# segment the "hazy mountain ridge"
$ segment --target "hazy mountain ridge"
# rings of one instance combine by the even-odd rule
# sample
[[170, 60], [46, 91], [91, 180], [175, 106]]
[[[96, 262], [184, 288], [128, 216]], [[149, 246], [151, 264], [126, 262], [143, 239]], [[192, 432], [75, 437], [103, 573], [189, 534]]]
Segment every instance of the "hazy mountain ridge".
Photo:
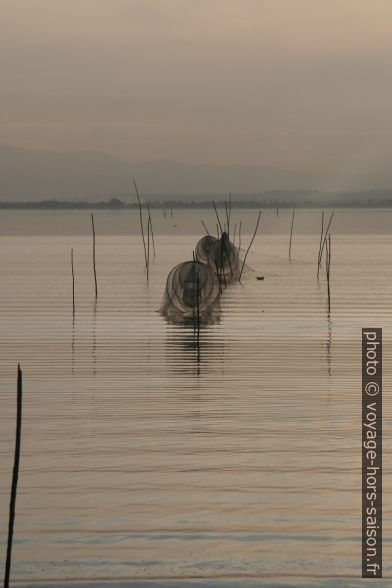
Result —
[[242, 194], [278, 189], [312, 189], [316, 178], [303, 174], [267, 167], [233, 165], [227, 166], [194, 165], [168, 161], [155, 161], [138, 164], [127, 162], [106, 153], [94, 152], [80, 152], [64, 153], [23, 149], [9, 146], [0, 146], [0, 200], [4, 202], [16, 200], [30, 201], [54, 198], [72, 200], [95, 200], [116, 195], [135, 197], [130, 187], [130, 179], [136, 178], [141, 192], [151, 194], [161, 194], [180, 195], [184, 197], [211, 194], [226, 194], [230, 191]]
[[[334, 194], [353, 190], [363, 192], [375, 186], [388, 189], [392, 184], [388, 171], [378, 177], [379, 184], [372, 177], [350, 179], [348, 191], [347, 184], [336, 180], [333, 184], [330, 179], [319, 174], [307, 174], [267, 166], [223, 165], [198, 165], [181, 163], [173, 161], [154, 161], [142, 163], [130, 163], [106, 153], [85, 151], [79, 152], [57, 152], [32, 150], [9, 146], [0, 146], [0, 202], [28, 201], [39, 201], [51, 199], [95, 202], [117, 197], [130, 202], [134, 201], [134, 191], [129, 182], [135, 177], [142, 194], [147, 194], [155, 200], [179, 200], [200, 202], [212, 197], [226, 197], [230, 191], [235, 199], [266, 198], [270, 192], [274, 200], [287, 201], [321, 201], [328, 197], [329, 192]], [[374, 190], [374, 194], [382, 194], [384, 190]]]

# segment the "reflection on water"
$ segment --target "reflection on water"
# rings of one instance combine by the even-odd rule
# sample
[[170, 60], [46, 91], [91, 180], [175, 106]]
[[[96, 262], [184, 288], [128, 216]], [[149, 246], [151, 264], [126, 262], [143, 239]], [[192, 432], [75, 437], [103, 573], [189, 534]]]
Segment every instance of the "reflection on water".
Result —
[[[167, 352], [168, 367], [172, 369], [173, 374], [179, 372], [180, 374], [187, 373], [191, 375], [200, 375], [200, 366], [202, 359], [202, 355], [201, 351], [204, 342], [202, 330], [194, 325], [190, 326], [182, 325], [178, 325], [173, 333], [169, 326], [167, 333]], [[174, 354], [176, 358], [174, 365], [171, 361]]]
[[214, 325], [201, 324], [199, 329], [193, 325], [176, 325], [168, 324], [166, 332], [166, 347], [167, 369], [174, 375], [197, 375], [215, 372], [218, 375], [223, 373], [223, 341], [214, 337]]
[[330, 376], [332, 375], [331, 370], [331, 359], [332, 337], [332, 322], [330, 314], [328, 314], [327, 319], [327, 327], [328, 329], [326, 343], [326, 355], [328, 370], [328, 375]]
[[[1, 466], [0, 521], [7, 521], [14, 432], [16, 363], [20, 361], [24, 370], [24, 423], [13, 576], [25, 584], [43, 581], [54, 587], [66, 581], [120, 582], [135, 587], [138, 581], [155, 580], [160, 587], [197, 578], [202, 587], [263, 585], [359, 586], [361, 517], [360, 490], [360, 387], [361, 327], [370, 325], [384, 327], [384, 349], [388, 349], [392, 330], [390, 235], [336, 234], [331, 281], [333, 306], [328, 317], [324, 272], [317, 283], [315, 261], [319, 244], [319, 212], [313, 216], [316, 230], [301, 232], [301, 210], [296, 215], [295, 256], [288, 262], [287, 233], [273, 231], [273, 222], [289, 225], [289, 211], [270, 212], [262, 221], [271, 223], [256, 241], [247, 261], [254, 271], [222, 293], [219, 322], [195, 327], [169, 323], [158, 313], [168, 270], [192, 253], [197, 237], [181, 234], [182, 213], [175, 213], [179, 234], [164, 235], [156, 226], [157, 257], [146, 285], [140, 237], [121, 235], [100, 233], [100, 214], [96, 218], [99, 297], [96, 303], [91, 278], [91, 235], [1, 236], [0, 338], [2, 350], [0, 432]], [[391, 509], [386, 499], [384, 506], [385, 585], [391, 582]], [[392, 449], [390, 399], [384, 396], [384, 458], [387, 465]], [[69, 261], [69, 248], [73, 247], [78, 260], [75, 276], [76, 310], [73, 321]], [[384, 354], [384, 389], [391, 385], [391, 358]], [[387, 467], [384, 474], [384, 494], [390, 495], [392, 481]], [[199, 212], [185, 223], [200, 226]], [[352, 224], [364, 227], [364, 218], [354, 218]], [[246, 247], [250, 237], [242, 228], [242, 240]]]
[[94, 302], [93, 317], [93, 327], [92, 346], [93, 368], [93, 377], [94, 379], [96, 374], [97, 358], [97, 350], [96, 352], [97, 345], [96, 334], [97, 312], [98, 301], [97, 298]]

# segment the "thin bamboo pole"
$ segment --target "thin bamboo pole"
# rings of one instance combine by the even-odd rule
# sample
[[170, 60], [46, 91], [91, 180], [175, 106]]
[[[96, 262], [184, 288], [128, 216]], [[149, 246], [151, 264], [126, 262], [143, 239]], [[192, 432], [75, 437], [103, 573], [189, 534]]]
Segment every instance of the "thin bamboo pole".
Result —
[[255, 238], [258, 228], [261, 216], [261, 212], [263, 211], [259, 211], [259, 213], [256, 225], [255, 230], [250, 243], [246, 252], [243, 262], [239, 278], [239, 283], [241, 280], [241, 279], [245, 264], [247, 256]]
[[230, 232], [230, 214], [228, 206], [226, 200], [225, 202], [226, 219], [227, 221], [227, 234], [229, 238]]
[[95, 235], [94, 216], [95, 215], [91, 214], [92, 227], [93, 239], [93, 269], [94, 273], [95, 291], [95, 297], [97, 298], [98, 291], [97, 286], [96, 262], [96, 256]]
[[291, 261], [291, 254], [292, 240], [293, 228], [294, 222], [295, 212], [293, 209], [292, 213], [292, 217], [291, 226], [290, 235], [289, 252], [289, 258]]
[[149, 279], [149, 272], [150, 254], [150, 223], [148, 220], [147, 227], [147, 282]]
[[141, 230], [143, 245], [144, 251], [145, 263], [146, 269], [147, 267], [147, 253], [145, 240], [144, 233], [143, 222], [142, 207], [138, 190], [135, 179], [134, 181], [134, 185], [137, 197], [139, 209], [139, 215]]
[[[220, 232], [223, 233], [222, 226], [220, 220], [215, 203], [216, 202], [212, 201], [213, 203], [213, 205], [218, 222], [219, 228], [220, 228]], [[218, 236], [219, 238], [219, 235]]]
[[210, 234], [206, 225], [203, 220], [201, 220], [201, 224], [202, 224], [207, 234], [207, 235], [211, 235]]
[[333, 211], [329, 220], [329, 222], [326, 229], [324, 238], [321, 250], [320, 259], [320, 264], [321, 264], [323, 252], [325, 246], [332, 220], [334, 216], [334, 211]]
[[199, 267], [196, 268], [197, 274], [197, 335], [199, 338], [200, 326], [200, 284]]
[[317, 278], [319, 278], [319, 274], [321, 261], [321, 250], [323, 237], [324, 221], [324, 211], [322, 211], [322, 218], [321, 227], [320, 240], [318, 256], [318, 261]]
[[156, 256], [155, 249], [155, 242], [153, 229], [152, 222], [151, 214], [149, 204], [147, 200], [146, 198], [146, 202], [148, 213], [148, 221], [150, 226], [153, 249], [153, 253], [154, 259], [154, 261]]
[[223, 281], [225, 288], [227, 287], [226, 276], [224, 271], [223, 260], [223, 246], [224, 244], [223, 239], [223, 235], [221, 236], [220, 249], [220, 266], [221, 274], [223, 277]]
[[71, 262], [72, 282], [72, 293], [73, 313], [73, 318], [75, 315], [75, 285], [74, 266], [74, 255], [73, 253], [74, 251], [72, 247], [71, 252]]
[[328, 313], [330, 316], [331, 308], [331, 304], [330, 283], [330, 276], [331, 254], [331, 236], [329, 233], [328, 238], [326, 244], [326, 268], [327, 284], [328, 306]]
[[221, 275], [220, 274], [218, 264], [216, 259], [215, 261], [216, 273], [219, 281], [220, 291], [221, 295], [223, 290], [222, 287]]
[[[233, 277], [233, 271], [228, 248], [226, 242], [226, 240], [225, 238], [223, 242], [222, 240], [222, 246], [223, 244], [225, 249], [226, 255], [226, 257], [229, 264], [230, 269], [231, 277]], [[228, 239], [227, 240], [230, 243]]]

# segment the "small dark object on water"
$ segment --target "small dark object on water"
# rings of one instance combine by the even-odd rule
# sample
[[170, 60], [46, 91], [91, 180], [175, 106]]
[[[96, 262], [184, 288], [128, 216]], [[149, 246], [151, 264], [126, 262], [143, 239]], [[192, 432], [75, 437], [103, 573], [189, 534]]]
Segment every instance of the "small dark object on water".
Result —
[[256, 279], [259, 280], [264, 280], [264, 276], [256, 276]]

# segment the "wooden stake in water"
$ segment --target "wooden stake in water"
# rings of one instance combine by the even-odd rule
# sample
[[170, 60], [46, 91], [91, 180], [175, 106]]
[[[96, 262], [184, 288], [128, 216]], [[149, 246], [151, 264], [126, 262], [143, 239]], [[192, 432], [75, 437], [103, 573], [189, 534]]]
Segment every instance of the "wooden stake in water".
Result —
[[292, 214], [291, 228], [290, 235], [289, 252], [289, 259], [291, 259], [291, 252], [292, 240], [293, 228], [294, 222], [295, 212], [293, 209]]
[[[219, 216], [217, 210], [216, 206], [214, 201], [213, 200], [213, 205], [218, 222], [219, 228], [222, 235], [223, 231]], [[219, 235], [218, 233], [218, 237], [219, 239]]]
[[95, 240], [95, 231], [94, 220], [94, 216], [95, 215], [91, 214], [92, 225], [93, 241], [93, 269], [94, 273], [95, 289], [95, 296], [97, 299], [97, 284], [96, 265], [96, 259]]
[[145, 239], [144, 234], [143, 221], [142, 208], [138, 190], [135, 180], [134, 181], [134, 185], [137, 197], [139, 210], [139, 215], [143, 245], [144, 251], [145, 263], [146, 269], [147, 267], [147, 253]]
[[22, 372], [18, 363], [17, 376], [17, 404], [16, 427], [14, 462], [13, 471], [11, 492], [9, 514], [8, 536], [4, 583], [4, 588], [9, 588], [10, 575], [13, 537], [15, 515], [15, 511], [17, 490], [19, 470], [21, 439], [22, 417]]
[[319, 278], [319, 274], [321, 262], [321, 251], [323, 238], [324, 222], [324, 211], [322, 211], [322, 218], [321, 227], [320, 240], [318, 256], [318, 261], [317, 278]]
[[322, 257], [324, 248], [326, 244], [326, 241], [328, 237], [329, 231], [333, 217], [334, 217], [334, 211], [333, 211], [329, 220], [326, 231], [325, 230], [325, 235], [321, 249], [320, 258], [320, 264], [321, 266]]
[[146, 202], [148, 213], [148, 220], [150, 227], [152, 242], [153, 247], [153, 251], [154, 261], [155, 259], [155, 242], [153, 229], [151, 216], [149, 204], [146, 198]]
[[226, 200], [225, 202], [226, 219], [227, 221], [227, 234], [229, 238], [230, 232], [230, 214], [228, 206]]
[[73, 316], [75, 316], [75, 285], [74, 268], [74, 264], [73, 247], [71, 250], [71, 261], [72, 281], [72, 292], [73, 312]]
[[206, 225], [203, 220], [201, 220], [201, 224], [202, 224], [207, 234], [207, 235], [211, 235], [210, 234]]
[[247, 256], [255, 238], [258, 228], [261, 216], [261, 212], [260, 210], [258, 217], [254, 233], [252, 238], [245, 255], [244, 258], [241, 270], [239, 277], [239, 281], [240, 283], [241, 279], [245, 264]]
[[150, 223], [148, 220], [147, 227], [147, 269], [146, 267], [147, 273], [147, 282], [149, 279], [149, 271], [150, 253]]

